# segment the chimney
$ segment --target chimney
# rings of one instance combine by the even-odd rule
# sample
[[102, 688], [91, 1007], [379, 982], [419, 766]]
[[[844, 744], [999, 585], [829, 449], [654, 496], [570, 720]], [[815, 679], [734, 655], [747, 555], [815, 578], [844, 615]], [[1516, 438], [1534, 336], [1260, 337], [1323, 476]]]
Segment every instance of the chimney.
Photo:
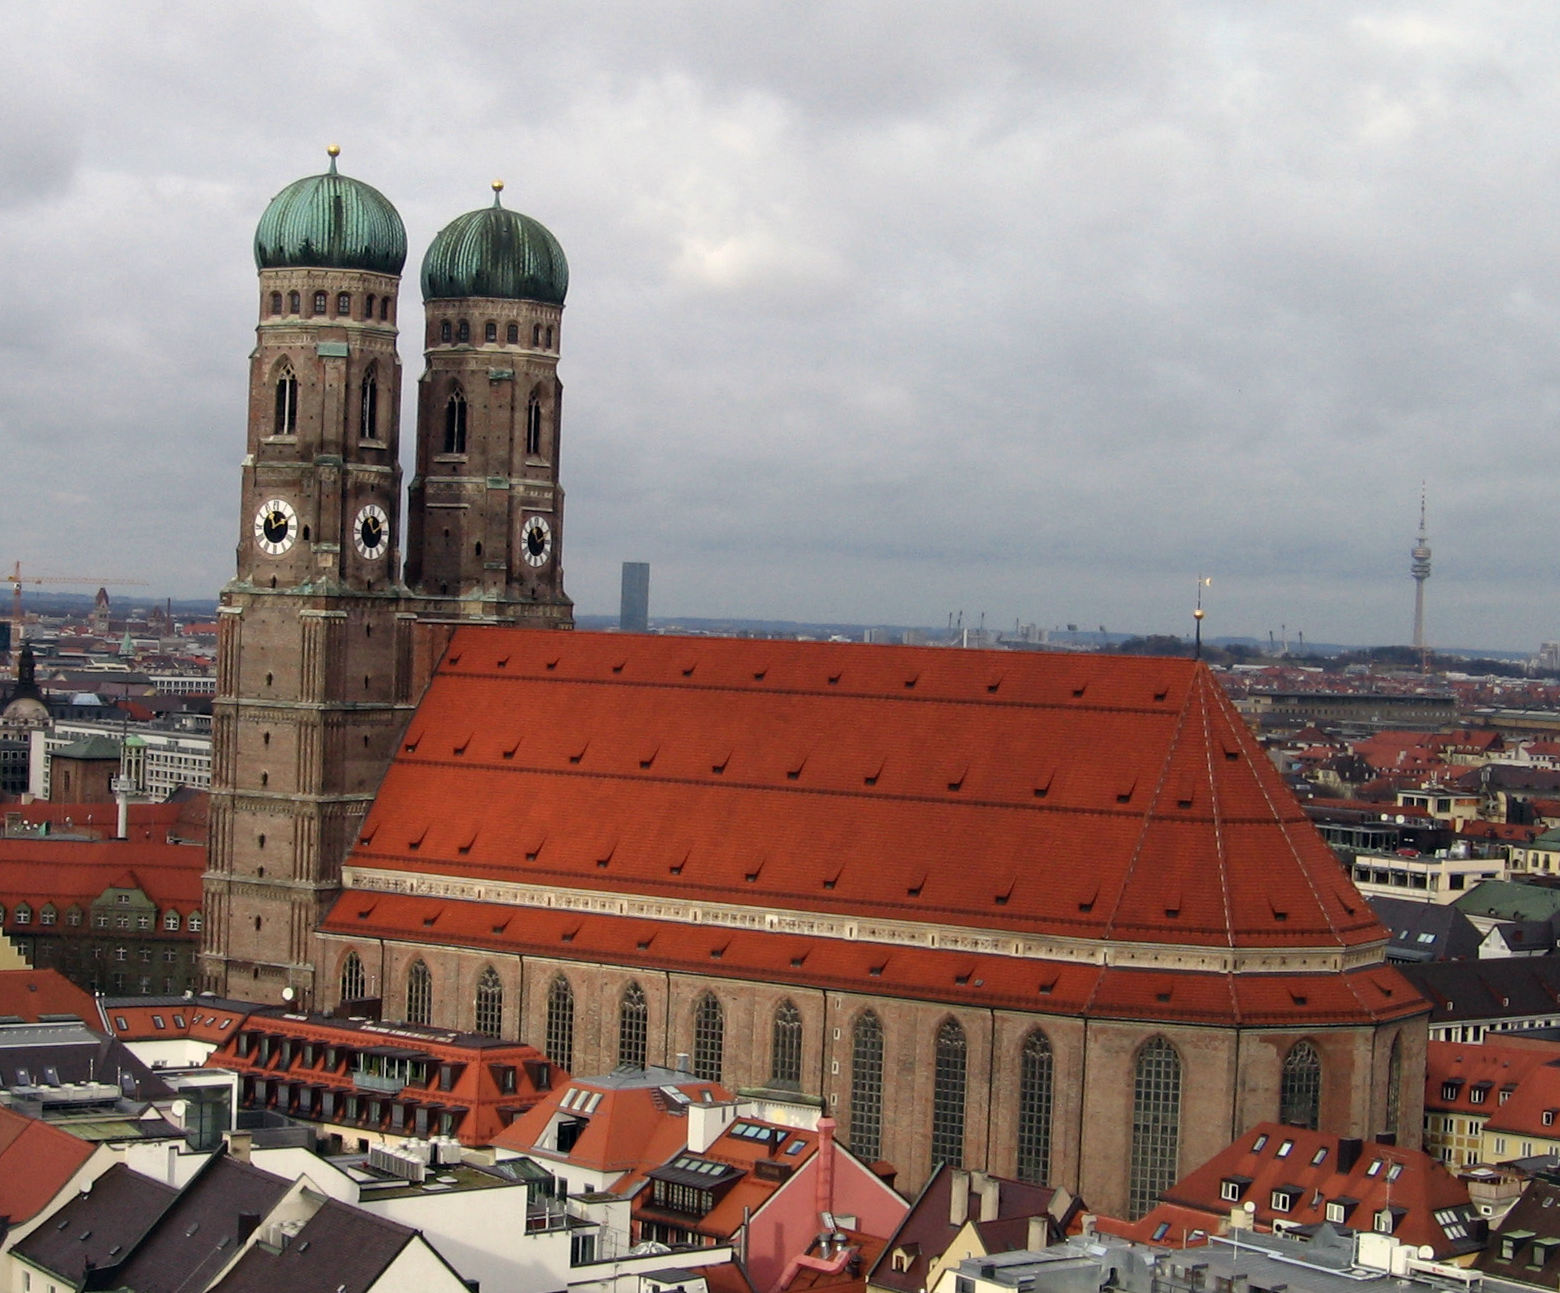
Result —
[[259, 1226], [261, 1219], [260, 1213], [254, 1212], [242, 1212], [238, 1214], [237, 1237], [238, 1242], [241, 1246], [253, 1233]]
[[980, 1221], [985, 1222], [996, 1220], [999, 1214], [1000, 1182], [994, 1178], [982, 1176], [980, 1180]]
[[1337, 1153], [1337, 1169], [1340, 1174], [1345, 1174], [1351, 1171], [1360, 1158], [1364, 1142], [1359, 1138], [1339, 1138]]
[[687, 1149], [690, 1153], [702, 1154], [735, 1118], [736, 1106], [731, 1102], [705, 1104], [695, 1102], [687, 1106]]
[[1046, 1219], [1043, 1215], [1037, 1214], [1029, 1217], [1027, 1222], [1026, 1247], [1027, 1251], [1038, 1251], [1046, 1247], [1047, 1230]]
[[826, 1114], [818, 1120], [817, 1128], [819, 1136], [819, 1164], [817, 1188], [817, 1213], [832, 1215], [834, 1208], [835, 1140], [837, 1124], [833, 1118]]
[[233, 1131], [226, 1134], [228, 1154], [237, 1162], [249, 1162], [252, 1142], [252, 1133], [246, 1132]]
[[688, 1052], [677, 1052], [675, 1058], [675, 1070], [680, 1073], [685, 1073], [690, 1072], [690, 1057]]
[[956, 1226], [962, 1226], [967, 1218], [970, 1186], [970, 1177], [968, 1172], [962, 1169], [951, 1169], [950, 1177], [949, 1224]]
[[170, 1186], [177, 1186], [177, 1172], [176, 1168], [178, 1155], [178, 1144], [171, 1143], [167, 1146], [166, 1161], [166, 1183]]

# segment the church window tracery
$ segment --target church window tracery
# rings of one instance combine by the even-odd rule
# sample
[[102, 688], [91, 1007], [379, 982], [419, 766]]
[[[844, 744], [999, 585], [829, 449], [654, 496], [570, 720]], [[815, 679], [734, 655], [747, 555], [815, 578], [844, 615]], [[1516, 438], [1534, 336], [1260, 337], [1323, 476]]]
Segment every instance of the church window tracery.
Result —
[[539, 454], [541, 450], [541, 436], [542, 414], [539, 394], [533, 391], [528, 402], [526, 417], [526, 453], [531, 454]]
[[1131, 1131], [1131, 1151], [1128, 1182], [1128, 1212], [1131, 1219], [1139, 1218], [1157, 1204], [1160, 1194], [1175, 1182], [1178, 1168], [1182, 1065], [1176, 1049], [1163, 1037], [1155, 1037], [1141, 1048], [1135, 1063]]
[[297, 426], [298, 384], [296, 375], [289, 362], [284, 364], [278, 375], [275, 390], [275, 410], [274, 435], [295, 435]]
[[857, 1020], [853, 1030], [849, 1145], [858, 1158], [871, 1162], [881, 1157], [881, 1132], [884, 1040], [881, 1022], [873, 1011], [867, 1010]]
[[480, 1035], [496, 1037], [501, 1036], [503, 1004], [503, 987], [497, 972], [490, 964], [484, 968], [476, 990], [474, 1031]]
[[776, 1086], [800, 1088], [803, 1023], [800, 1012], [792, 1001], [786, 1000], [777, 1008], [773, 1022], [770, 1084]]
[[724, 1033], [723, 1011], [719, 1001], [712, 992], [705, 991], [696, 1001], [694, 1013], [694, 1038], [692, 1064], [694, 1075], [702, 1080], [718, 1082], [722, 1080]]
[[644, 991], [637, 982], [631, 982], [623, 992], [619, 1013], [618, 1067], [645, 1068], [647, 1057], [648, 1009]]
[[466, 450], [467, 404], [462, 392], [457, 388], [450, 395], [446, 406], [444, 454], [464, 454]]
[[425, 962], [420, 958], [413, 963], [408, 972], [406, 988], [406, 1019], [407, 1023], [427, 1025], [431, 1023], [433, 986], [431, 973]]
[[1020, 1067], [1016, 1176], [1022, 1181], [1046, 1185], [1050, 1172], [1050, 1136], [1053, 1102], [1054, 1062], [1052, 1048], [1044, 1033], [1037, 1029], [1026, 1038], [1021, 1054]]
[[362, 962], [356, 951], [350, 951], [343, 963], [340, 979], [340, 1000], [344, 1002], [360, 1000], [366, 997], [366, 978]]
[[1319, 1124], [1319, 1114], [1321, 1083], [1321, 1062], [1316, 1048], [1307, 1041], [1301, 1041], [1291, 1048], [1284, 1061], [1281, 1078], [1279, 1106], [1279, 1122], [1315, 1130]]
[[963, 1166], [967, 1066], [967, 1048], [964, 1030], [956, 1020], [949, 1018], [942, 1023], [937, 1034], [933, 1083], [931, 1154], [933, 1164], [941, 1162], [955, 1168]]
[[545, 1050], [549, 1059], [565, 1070], [573, 1071], [574, 1014], [574, 994], [567, 978], [559, 972], [549, 985], [545, 1034], [546, 1040]]
[[371, 366], [363, 378], [360, 401], [360, 435], [363, 440], [377, 440], [377, 391], [376, 370]]

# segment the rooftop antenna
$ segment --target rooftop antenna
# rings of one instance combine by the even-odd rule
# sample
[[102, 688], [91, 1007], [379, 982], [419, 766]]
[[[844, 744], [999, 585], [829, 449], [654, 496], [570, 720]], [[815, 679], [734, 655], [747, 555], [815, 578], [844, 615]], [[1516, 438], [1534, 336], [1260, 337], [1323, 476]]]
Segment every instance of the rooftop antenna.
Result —
[[1422, 480], [1420, 514], [1417, 540], [1411, 551], [1411, 573], [1415, 583], [1415, 600], [1413, 638], [1413, 648], [1419, 654], [1421, 674], [1428, 672], [1428, 654], [1424, 634], [1424, 586], [1431, 573], [1431, 552], [1426, 531], [1426, 490]]
[[1196, 585], [1196, 605], [1193, 613], [1195, 625], [1194, 636], [1194, 659], [1200, 660], [1201, 650], [1202, 622], [1205, 616], [1203, 605], [1203, 591], [1205, 587], [1211, 586], [1211, 577], [1205, 577], [1199, 574]]

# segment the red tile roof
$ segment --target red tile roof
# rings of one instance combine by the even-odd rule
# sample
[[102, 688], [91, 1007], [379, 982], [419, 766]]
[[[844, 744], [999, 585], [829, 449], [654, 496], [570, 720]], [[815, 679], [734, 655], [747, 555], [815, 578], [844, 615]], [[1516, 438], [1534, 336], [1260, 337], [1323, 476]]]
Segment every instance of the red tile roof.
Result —
[[1088, 1016], [1286, 1027], [1392, 1019], [1423, 1012], [1424, 1002], [1396, 969], [1379, 964], [1345, 972], [1216, 974], [1065, 962], [537, 908], [525, 909], [521, 919], [512, 905], [349, 890], [339, 898], [321, 927], [328, 933], [497, 950], [589, 962], [719, 974], [724, 977], [870, 991], [876, 995]]
[[1502, 1040], [1478, 1043], [1431, 1041], [1426, 1048], [1425, 1107], [1427, 1111], [1492, 1116], [1510, 1100], [1528, 1074], [1560, 1058], [1560, 1044], [1537, 1039], [1512, 1038], [1509, 1044]]
[[97, 1015], [96, 1004], [91, 995], [68, 980], [55, 969], [0, 971], [0, 1016], [20, 1017], [24, 1022], [37, 1023], [42, 1015], [72, 1015], [89, 1024], [95, 1024]]
[[94, 1152], [92, 1144], [54, 1126], [0, 1107], [0, 1218], [14, 1225], [31, 1219], [53, 1200]]
[[[73, 905], [84, 910], [109, 887], [138, 887], [162, 912], [172, 908], [184, 916], [201, 909], [205, 849], [195, 845], [169, 844], [162, 837], [121, 840], [78, 841], [43, 838], [0, 838], [0, 896], [7, 930], [15, 928], [15, 905], [26, 902], [32, 912], [27, 932], [40, 931], [39, 910], [52, 902], [63, 926], [65, 909]], [[180, 937], [186, 933], [182, 920]]]
[[350, 860], [357, 866], [855, 915], [1080, 938], [1235, 947], [1341, 948], [1385, 940], [1381, 929], [1207, 669], [1189, 660], [593, 634], [534, 634], [473, 627], [458, 629], [385, 780]]

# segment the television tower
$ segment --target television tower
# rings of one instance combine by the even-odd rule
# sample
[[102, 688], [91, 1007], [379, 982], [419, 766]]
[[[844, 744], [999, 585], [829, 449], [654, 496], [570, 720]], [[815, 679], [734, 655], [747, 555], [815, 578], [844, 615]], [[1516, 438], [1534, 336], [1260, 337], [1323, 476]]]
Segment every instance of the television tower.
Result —
[[1416, 584], [1413, 638], [1413, 647], [1420, 654], [1422, 665], [1426, 651], [1424, 632], [1424, 586], [1431, 573], [1431, 549], [1427, 540], [1425, 516], [1425, 491], [1422, 484], [1421, 495], [1421, 506], [1418, 537], [1415, 545], [1411, 550], [1411, 572]]

